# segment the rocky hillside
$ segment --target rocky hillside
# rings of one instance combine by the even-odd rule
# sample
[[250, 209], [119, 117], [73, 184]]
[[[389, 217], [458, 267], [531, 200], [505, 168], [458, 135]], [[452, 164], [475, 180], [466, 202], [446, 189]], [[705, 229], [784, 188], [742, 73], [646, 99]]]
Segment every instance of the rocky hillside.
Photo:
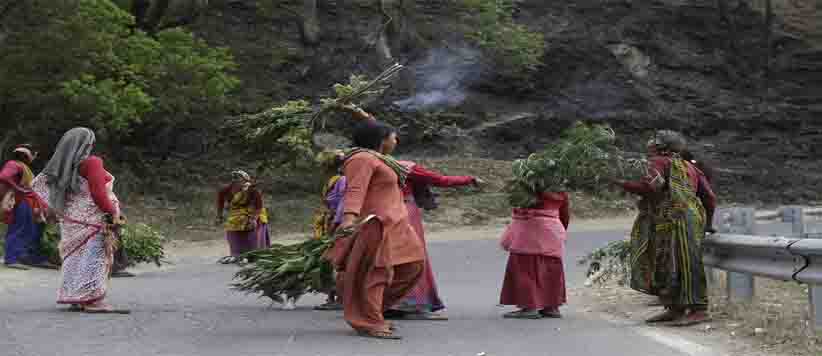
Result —
[[[373, 73], [394, 60], [410, 66], [389, 96], [368, 108], [403, 128], [403, 154], [414, 156], [466, 155], [499, 159], [516, 158], [550, 143], [560, 130], [576, 120], [612, 123], [626, 145], [639, 152], [651, 131], [661, 128], [677, 128], [692, 138], [694, 150], [720, 167], [719, 193], [728, 201], [807, 202], [820, 200], [822, 184], [822, 121], [813, 118], [822, 112], [822, 51], [812, 49], [814, 37], [791, 25], [790, 18], [776, 17], [771, 34], [773, 58], [768, 66], [763, 14], [742, 1], [727, 1], [724, 8], [709, 0], [631, 0], [517, 1], [516, 21], [545, 34], [546, 53], [540, 70], [522, 81], [500, 80], [497, 69], [462, 35], [464, 19], [472, 14], [446, 0], [384, 1], [382, 10], [376, 1], [317, 1], [316, 18], [284, 11], [262, 12], [255, 1], [223, 0], [192, 29], [211, 43], [231, 47], [238, 59], [244, 85], [237, 98], [241, 111], [253, 112], [285, 99], [323, 95], [331, 83], [344, 81], [350, 73]], [[185, 140], [171, 140], [179, 151], [201, 152], [215, 146], [184, 145]], [[380, 32], [389, 15], [392, 20], [386, 32]], [[218, 135], [194, 132], [214, 139]]]

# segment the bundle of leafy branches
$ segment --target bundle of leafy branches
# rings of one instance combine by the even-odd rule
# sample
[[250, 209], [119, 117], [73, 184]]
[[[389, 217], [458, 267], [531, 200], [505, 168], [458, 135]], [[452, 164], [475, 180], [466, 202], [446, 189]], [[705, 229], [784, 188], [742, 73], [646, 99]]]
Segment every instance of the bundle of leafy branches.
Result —
[[[371, 80], [361, 75], [351, 75], [347, 84], [336, 83], [332, 87], [333, 96], [321, 98], [316, 106], [305, 100], [292, 100], [259, 113], [244, 115], [228, 120], [226, 126], [232, 133], [239, 134], [242, 145], [250, 149], [252, 155], [261, 158], [261, 166], [278, 166], [288, 162], [303, 160], [310, 161], [318, 147], [314, 140], [315, 133], [325, 128], [328, 115], [341, 109], [346, 105], [354, 105], [361, 106], [381, 95], [388, 89], [393, 78], [404, 68], [396, 63]], [[281, 153], [276, 158], [271, 152]]]
[[506, 188], [510, 204], [514, 207], [527, 208], [537, 204], [537, 194], [544, 192], [558, 192], [585, 191], [596, 193], [602, 190], [606, 178], [615, 177], [619, 174], [621, 153], [615, 144], [615, 133], [608, 125], [590, 125], [578, 122], [563, 132], [559, 140], [543, 151], [531, 154], [527, 159], [516, 160], [513, 164], [513, 177], [508, 183]]
[[269, 298], [278, 303], [284, 303], [283, 296], [297, 297], [307, 293], [323, 292], [335, 282], [331, 278], [333, 270], [331, 265], [321, 257], [333, 242], [333, 238], [329, 237], [318, 239], [310, 239], [300, 243], [292, 244], [273, 244], [270, 248], [247, 253], [245, 257], [254, 263], [245, 266], [233, 276], [236, 281], [231, 285], [233, 289], [250, 294], [260, 294]]
[[[119, 242], [120, 244], [119, 248], [123, 248], [128, 258], [128, 266], [133, 266], [140, 263], [153, 263], [158, 266], [168, 262], [165, 259], [165, 252], [163, 246], [166, 241], [166, 237], [161, 233], [155, 230], [148, 225], [143, 223], [124, 225], [121, 231]], [[49, 262], [53, 263], [58, 265], [62, 263], [60, 258], [58, 246], [60, 239], [60, 231], [57, 225], [50, 224], [45, 227], [44, 234], [39, 249], [41, 254], [48, 257]]]
[[577, 262], [581, 265], [589, 264], [587, 275], [588, 279], [585, 286], [598, 285], [602, 285], [612, 280], [616, 280], [621, 285], [627, 284], [630, 277], [631, 244], [629, 239], [618, 240], [611, 242], [605, 246], [597, 249], [582, 258]]

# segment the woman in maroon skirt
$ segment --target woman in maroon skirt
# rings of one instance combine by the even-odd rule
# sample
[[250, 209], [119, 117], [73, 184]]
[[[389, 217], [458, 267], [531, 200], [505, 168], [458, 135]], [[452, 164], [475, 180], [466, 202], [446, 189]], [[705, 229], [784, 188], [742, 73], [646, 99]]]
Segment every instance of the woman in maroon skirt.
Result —
[[546, 192], [540, 194], [538, 203], [532, 208], [514, 208], [512, 221], [502, 236], [501, 246], [510, 253], [508, 261], [499, 304], [517, 306], [519, 310], [504, 314], [505, 318], [537, 319], [545, 317], [560, 318], [559, 307], [566, 302], [565, 280], [563, 266], [563, 258], [569, 220], [569, 198], [567, 193]]
[[446, 176], [410, 161], [400, 161], [409, 171], [407, 178], [408, 182], [402, 190], [410, 222], [426, 251], [425, 268], [422, 276], [419, 281], [407, 296], [398, 304], [393, 306], [385, 312], [385, 317], [390, 319], [437, 320], [448, 320], [447, 316], [443, 312], [445, 306], [438, 293], [435, 279], [428, 255], [423, 224], [423, 209], [430, 210], [437, 207], [429, 187], [453, 187], [473, 185], [478, 186], [484, 182], [480, 179], [472, 176]]

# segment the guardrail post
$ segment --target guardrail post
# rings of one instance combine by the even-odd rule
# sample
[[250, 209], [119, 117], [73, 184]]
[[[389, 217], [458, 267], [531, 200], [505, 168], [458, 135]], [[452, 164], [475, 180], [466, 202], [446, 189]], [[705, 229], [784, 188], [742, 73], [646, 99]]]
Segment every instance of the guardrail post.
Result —
[[810, 316], [811, 322], [815, 330], [822, 331], [822, 286], [818, 285], [809, 285], [809, 296]]
[[797, 206], [789, 206], [782, 209], [783, 222], [788, 223], [792, 223], [792, 234], [799, 237], [804, 237], [806, 232], [806, 228], [804, 214], [804, 208]]
[[[730, 300], [737, 301], [752, 302], [755, 288], [753, 275], [744, 273], [732, 272], [726, 272], [726, 279], [727, 293]], [[731, 210], [730, 218], [731, 220], [727, 233], [731, 233], [751, 235], [755, 235], [755, 226], [756, 222], [755, 209], [751, 208], [735, 208]]]
[[[822, 285], [814, 285], [808, 285], [809, 296], [810, 317], [812, 324], [817, 331], [822, 330]], [[793, 227], [792, 232], [800, 237], [819, 238], [818, 234], [807, 235], [803, 208], [799, 207], [786, 207], [786, 213], [790, 210], [793, 217], [792, 223]]]

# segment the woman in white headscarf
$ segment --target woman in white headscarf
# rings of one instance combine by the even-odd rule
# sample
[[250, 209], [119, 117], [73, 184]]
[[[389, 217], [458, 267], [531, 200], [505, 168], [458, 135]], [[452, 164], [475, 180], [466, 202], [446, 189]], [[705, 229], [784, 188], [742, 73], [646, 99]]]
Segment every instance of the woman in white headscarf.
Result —
[[117, 228], [122, 222], [118, 198], [113, 192], [114, 177], [104, 168], [102, 159], [91, 154], [95, 141], [95, 134], [87, 128], [74, 128], [65, 133], [59, 142], [53, 155], [44, 169], [33, 181], [33, 190], [48, 204], [50, 211], [56, 215], [60, 227], [61, 237], [59, 250], [62, 261], [62, 283], [58, 293], [58, 304], [70, 304], [73, 310], [91, 313], [117, 313], [128, 314], [128, 310], [115, 308], [105, 302], [117, 238]]
[[[263, 205], [262, 193], [256, 189], [249, 174], [241, 170], [232, 172], [232, 183], [220, 190], [217, 197], [217, 224], [221, 224], [225, 227], [227, 241], [229, 245], [230, 255], [220, 259], [220, 263], [227, 264], [240, 262], [241, 257], [244, 253], [259, 249], [270, 247], [270, 237], [268, 231], [268, 219], [267, 212]], [[228, 210], [228, 217], [224, 219], [223, 212], [227, 206]]]

